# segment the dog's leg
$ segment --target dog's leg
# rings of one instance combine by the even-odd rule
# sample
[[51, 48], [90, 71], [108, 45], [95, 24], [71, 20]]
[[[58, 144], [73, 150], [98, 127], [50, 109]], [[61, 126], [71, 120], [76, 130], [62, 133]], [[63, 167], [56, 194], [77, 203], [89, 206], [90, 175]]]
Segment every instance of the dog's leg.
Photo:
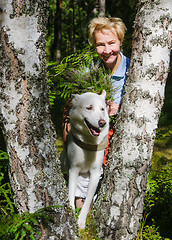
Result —
[[69, 200], [70, 204], [75, 211], [75, 193], [77, 185], [78, 178], [79, 172], [79, 168], [75, 168], [77, 167], [69, 169]]
[[86, 218], [89, 211], [90, 206], [94, 196], [99, 180], [100, 174], [101, 176], [101, 171], [97, 170], [96, 172], [94, 169], [94, 172], [90, 172], [90, 179], [88, 189], [87, 196], [85, 200], [85, 202], [81, 210], [81, 212], [78, 219], [79, 228], [82, 229], [86, 228], [85, 227]]

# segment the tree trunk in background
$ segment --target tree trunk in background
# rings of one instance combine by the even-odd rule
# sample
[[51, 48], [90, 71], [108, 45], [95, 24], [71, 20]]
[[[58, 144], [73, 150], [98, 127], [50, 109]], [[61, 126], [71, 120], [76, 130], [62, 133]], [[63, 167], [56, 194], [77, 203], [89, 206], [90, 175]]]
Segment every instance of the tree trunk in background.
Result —
[[59, 205], [62, 207], [56, 207], [51, 213], [54, 218], [55, 222], [46, 227], [42, 228], [43, 232], [41, 239], [76, 239], [78, 235], [78, 231], [72, 211], [68, 208], [67, 192], [62, 174], [60, 172], [60, 165], [56, 145], [56, 136], [49, 112], [48, 93], [46, 74], [45, 49], [45, 28], [47, 20], [47, 0], [23, 1], [1, 0], [0, 4], [2, 25], [1, 24], [0, 60], [1, 64], [0, 69], [0, 120], [3, 125], [3, 132], [6, 140], [10, 166], [10, 179], [12, 188], [14, 192], [14, 199], [20, 213], [27, 211], [32, 212], [44, 207], [55, 205]]
[[99, 0], [99, 15], [100, 17], [104, 17], [105, 15], [105, 10], [106, 12], [105, 8], [106, 4], [106, 0]]
[[61, 58], [61, 52], [60, 48], [62, 36], [61, 27], [61, 21], [62, 5], [62, 0], [56, 0], [56, 12], [54, 26], [54, 46], [56, 46], [55, 49], [56, 52], [55, 57], [55, 61], [60, 62]]
[[97, 16], [99, 5], [99, 0], [95, 0], [94, 3], [94, 7], [93, 11], [95, 18]]
[[112, 148], [109, 157], [108, 165], [105, 170], [104, 183], [102, 186], [100, 195], [96, 205], [96, 220], [99, 236], [102, 239], [128, 240], [132, 240], [136, 238], [139, 225], [139, 220], [142, 218], [144, 195], [146, 188], [148, 172], [151, 161], [155, 136], [155, 133], [164, 99], [164, 90], [169, 68], [171, 44], [172, 32], [172, 7], [171, 0], [158, 0], [154, 1], [148, 0], [146, 1], [140, 1], [137, 15], [135, 21], [135, 30], [133, 38], [132, 54], [130, 67], [126, 84], [121, 109], [116, 124], [116, 131], [112, 140]]
[[72, 21], [73, 19], [72, 26], [72, 39], [73, 53], [76, 53], [76, 35], [75, 37], [76, 33], [76, 29], [75, 22], [76, 21], [75, 16], [75, 7], [76, 1], [74, 0], [71, 2], [73, 11], [73, 16]]

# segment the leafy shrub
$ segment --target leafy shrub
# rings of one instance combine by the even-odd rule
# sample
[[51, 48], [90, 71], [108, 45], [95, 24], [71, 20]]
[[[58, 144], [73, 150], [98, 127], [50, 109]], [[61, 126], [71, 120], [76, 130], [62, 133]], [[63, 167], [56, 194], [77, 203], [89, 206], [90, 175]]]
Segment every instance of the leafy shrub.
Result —
[[166, 236], [168, 237], [172, 236], [171, 221], [172, 223], [172, 204], [171, 206], [172, 198], [172, 171], [171, 167], [162, 167], [161, 172], [157, 173], [154, 172], [152, 176], [151, 177], [152, 181], [149, 184], [149, 189], [146, 193], [145, 204], [145, 210], [146, 212], [150, 212], [150, 214], [148, 218], [147, 223], [151, 225], [154, 222], [158, 227], [159, 225], [159, 230], [162, 236]]
[[[158, 227], [157, 227], [154, 225], [151, 226], [147, 225], [142, 229], [143, 230], [139, 232], [136, 240], [163, 240], [163, 239], [160, 235], [158, 231]], [[167, 240], [167, 238], [165, 239]]]
[[145, 198], [144, 213], [147, 217], [145, 224], [150, 226], [154, 226], [156, 230], [158, 225], [158, 230], [161, 237], [167, 237], [171, 238], [172, 234], [171, 224], [172, 220], [172, 189], [172, 158], [170, 158], [171, 147], [172, 143], [171, 138], [171, 130], [170, 126], [165, 128], [160, 128], [157, 132], [155, 143], [154, 152], [152, 159], [152, 165], [149, 172], [148, 181], [147, 192], [146, 190]]

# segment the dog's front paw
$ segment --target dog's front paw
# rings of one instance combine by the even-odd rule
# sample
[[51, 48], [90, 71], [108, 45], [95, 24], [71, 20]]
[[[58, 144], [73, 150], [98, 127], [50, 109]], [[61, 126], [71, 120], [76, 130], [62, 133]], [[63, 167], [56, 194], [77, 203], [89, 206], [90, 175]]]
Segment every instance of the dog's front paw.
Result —
[[79, 216], [82, 216], [80, 215], [79, 214], [78, 220], [78, 224], [80, 229], [85, 229], [85, 224], [86, 220]]

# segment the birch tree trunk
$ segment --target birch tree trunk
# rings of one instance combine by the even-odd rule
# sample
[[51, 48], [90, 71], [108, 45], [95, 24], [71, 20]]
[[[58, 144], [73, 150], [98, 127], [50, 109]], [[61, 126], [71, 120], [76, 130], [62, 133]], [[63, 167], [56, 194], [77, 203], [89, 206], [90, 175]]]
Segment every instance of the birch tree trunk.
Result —
[[45, 29], [47, 18], [47, 0], [23, 1], [1, 0], [0, 6], [1, 14], [0, 71], [0, 120], [3, 125], [3, 132], [6, 140], [10, 166], [10, 178], [11, 184], [14, 194], [14, 199], [20, 213], [27, 211], [32, 212], [44, 207], [55, 205], [60, 205], [51, 212], [55, 222], [47, 226], [42, 227], [42, 239], [77, 239], [78, 231], [73, 214], [68, 205], [68, 199], [63, 177], [60, 171], [60, 165], [56, 145], [56, 135], [51, 120], [49, 112], [48, 93], [46, 74], [45, 49]]
[[[56, 38], [56, 34], [57, 34], [56, 47], [57, 45], [56, 50], [56, 61], [59, 62], [60, 62], [61, 58], [61, 52], [60, 48], [62, 36], [62, 27], [61, 29], [62, 21], [62, 16], [61, 18], [62, 12], [62, 0], [57, 0], [56, 3], [56, 13], [57, 17], [54, 19], [57, 19], [57, 24], [56, 23], [55, 21], [54, 24], [55, 28], [54, 33], [54, 38]], [[57, 27], [55, 26], [57, 25]]]
[[148, 172], [151, 161], [156, 129], [164, 99], [164, 90], [169, 68], [172, 31], [172, 4], [171, 0], [157, 0], [153, 1], [149, 0], [144, 1], [140, 0], [139, 6], [135, 21], [135, 30], [133, 38], [132, 54], [130, 67], [123, 97], [121, 109], [116, 124], [116, 130], [112, 142], [112, 148], [109, 157], [108, 165], [105, 170], [104, 183], [101, 189], [101, 194], [96, 206], [96, 221], [100, 239], [128, 240], [132, 240], [136, 238], [139, 225], [139, 220], [142, 218], [144, 195], [146, 188]]

